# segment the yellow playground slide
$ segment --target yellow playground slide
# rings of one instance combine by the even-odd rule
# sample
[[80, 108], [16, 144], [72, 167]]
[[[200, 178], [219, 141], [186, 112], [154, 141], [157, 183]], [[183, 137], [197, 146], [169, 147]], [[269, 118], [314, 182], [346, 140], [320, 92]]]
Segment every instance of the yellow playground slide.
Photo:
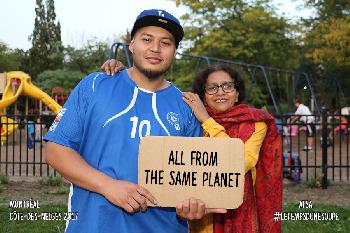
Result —
[[[14, 71], [6, 73], [6, 86], [1, 100], [0, 101], [0, 113], [2, 113], [4, 108], [8, 107], [16, 101], [20, 95], [23, 95], [38, 99], [45, 103], [56, 115], [60, 110], [61, 106], [47, 94], [33, 84], [30, 76], [23, 72], [19, 71]], [[1, 119], [1, 141], [6, 141], [6, 135], [10, 135], [18, 126], [17, 124], [13, 124], [15, 120], [3, 116]], [[13, 79], [17, 79], [21, 81], [15, 93], [11, 84]]]

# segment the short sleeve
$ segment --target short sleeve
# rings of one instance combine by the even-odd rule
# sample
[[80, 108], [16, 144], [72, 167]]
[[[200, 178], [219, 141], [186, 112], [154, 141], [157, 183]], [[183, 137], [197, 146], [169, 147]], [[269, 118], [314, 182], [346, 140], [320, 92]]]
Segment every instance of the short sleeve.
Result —
[[297, 115], [301, 115], [300, 110], [300, 108], [297, 108], [296, 112], [293, 114]]
[[204, 132], [204, 136], [209, 137], [227, 138], [229, 138], [230, 137], [226, 134], [225, 129], [222, 125], [218, 124], [214, 119], [210, 117], [207, 120], [202, 123], [202, 127]]
[[186, 129], [185, 136], [190, 137], [198, 137], [203, 136], [203, 133], [201, 125], [197, 119], [192, 111], [191, 111], [189, 115], [188, 127]]
[[83, 134], [83, 129], [85, 116], [87, 109], [92, 93], [91, 86], [89, 89], [87, 84], [88, 80], [84, 79], [75, 87], [68, 99], [60, 111], [57, 115], [55, 119], [44, 138], [45, 141], [50, 141], [73, 149], [78, 152], [80, 147]]

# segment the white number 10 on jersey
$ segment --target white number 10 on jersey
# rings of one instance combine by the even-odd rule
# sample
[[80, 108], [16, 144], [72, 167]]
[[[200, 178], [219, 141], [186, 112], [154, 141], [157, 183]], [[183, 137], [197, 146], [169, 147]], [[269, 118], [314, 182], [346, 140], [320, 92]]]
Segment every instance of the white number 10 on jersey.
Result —
[[[131, 117], [130, 120], [132, 123], [131, 138], [135, 138], [137, 130], [138, 127], [138, 135], [140, 139], [141, 139], [146, 136], [149, 136], [151, 128], [150, 121], [146, 120], [142, 120], [139, 124], [139, 120], [138, 117], [134, 116], [135, 117]], [[145, 133], [143, 136], [142, 133], [144, 130], [144, 128], [147, 128], [145, 129]]]

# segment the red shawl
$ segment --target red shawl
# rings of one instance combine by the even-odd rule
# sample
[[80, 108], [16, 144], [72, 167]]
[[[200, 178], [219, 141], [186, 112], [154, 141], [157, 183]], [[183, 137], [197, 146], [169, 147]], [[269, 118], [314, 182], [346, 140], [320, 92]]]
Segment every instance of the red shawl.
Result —
[[265, 138], [261, 147], [258, 161], [256, 165], [256, 179], [254, 187], [250, 170], [245, 176], [245, 184], [244, 199], [242, 205], [237, 209], [233, 210], [229, 210], [227, 214], [218, 214], [214, 215], [214, 233], [240, 233], [253, 232], [270, 233], [281, 232], [281, 222], [273, 220], [275, 212], [281, 211], [282, 205], [282, 166], [281, 139], [273, 118], [270, 114], [244, 104], [240, 104], [223, 113], [216, 113], [212, 110], [207, 108], [209, 115], [213, 118], [226, 129], [226, 132], [230, 137], [242, 139], [244, 143], [249, 139], [255, 130], [255, 122], [265, 122], [267, 126], [267, 132]]

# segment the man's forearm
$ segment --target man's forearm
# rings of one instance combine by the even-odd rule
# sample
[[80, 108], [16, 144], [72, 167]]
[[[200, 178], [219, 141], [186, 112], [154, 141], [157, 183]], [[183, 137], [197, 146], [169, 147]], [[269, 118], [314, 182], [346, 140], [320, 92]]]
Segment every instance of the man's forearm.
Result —
[[113, 179], [105, 174], [89, 165], [77, 152], [72, 149], [63, 146], [52, 142], [48, 142], [46, 148], [45, 158], [48, 164], [54, 168], [63, 176], [68, 180], [73, 183], [79, 186], [88, 190], [102, 194], [103, 192], [103, 186], [108, 184]]

